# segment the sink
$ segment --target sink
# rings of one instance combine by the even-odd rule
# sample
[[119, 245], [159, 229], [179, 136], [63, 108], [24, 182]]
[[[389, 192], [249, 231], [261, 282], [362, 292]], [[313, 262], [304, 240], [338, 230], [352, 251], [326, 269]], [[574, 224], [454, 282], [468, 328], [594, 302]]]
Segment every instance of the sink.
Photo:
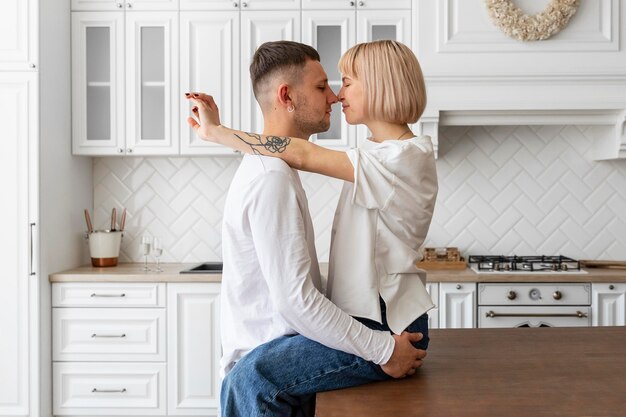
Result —
[[218, 273], [222, 273], [223, 266], [223, 262], [206, 262], [185, 270], [180, 271], [180, 274], [205, 274]]

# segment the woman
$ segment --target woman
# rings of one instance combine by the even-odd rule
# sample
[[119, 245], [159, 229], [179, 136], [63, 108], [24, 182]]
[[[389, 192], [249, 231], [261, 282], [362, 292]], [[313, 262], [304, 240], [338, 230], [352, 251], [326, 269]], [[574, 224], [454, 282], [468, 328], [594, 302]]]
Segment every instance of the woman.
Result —
[[211, 97], [196, 93], [186, 95], [196, 106], [193, 110], [200, 123], [191, 117], [187, 120], [200, 137], [249, 153], [279, 157], [295, 168], [345, 180], [336, 212], [332, 233], [327, 296], [345, 312], [374, 326], [375, 322], [397, 334], [407, 331], [423, 333], [424, 338], [415, 346], [426, 350], [428, 343], [427, 311], [434, 306], [425, 288], [425, 272], [418, 269], [415, 264], [420, 258], [418, 250], [425, 238], [432, 218], [437, 191], [437, 181], [433, 148], [429, 136], [416, 137], [407, 125], [418, 121], [426, 105], [425, 84], [419, 63], [409, 47], [394, 41], [378, 41], [355, 45], [340, 58], [339, 69], [343, 76], [343, 85], [338, 95], [348, 124], [365, 124], [373, 134], [366, 147], [345, 152], [330, 150], [304, 140], [246, 133], [220, 126], [218, 109]]

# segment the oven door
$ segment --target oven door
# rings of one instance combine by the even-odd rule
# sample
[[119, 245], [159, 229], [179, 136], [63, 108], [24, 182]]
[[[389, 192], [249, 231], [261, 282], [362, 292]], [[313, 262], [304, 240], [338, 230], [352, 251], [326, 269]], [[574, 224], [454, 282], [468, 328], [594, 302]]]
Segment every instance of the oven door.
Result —
[[553, 307], [539, 306], [482, 306], [478, 308], [478, 328], [502, 328], [525, 327], [587, 327], [591, 325], [591, 310], [589, 306], [575, 306], [567, 307], [557, 306]]

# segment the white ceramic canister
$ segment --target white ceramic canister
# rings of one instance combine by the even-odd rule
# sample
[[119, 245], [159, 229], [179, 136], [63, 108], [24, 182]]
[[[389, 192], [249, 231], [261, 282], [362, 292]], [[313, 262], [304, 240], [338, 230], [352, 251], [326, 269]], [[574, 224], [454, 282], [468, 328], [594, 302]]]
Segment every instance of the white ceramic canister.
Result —
[[92, 265], [95, 267], [102, 267], [117, 266], [123, 231], [97, 230], [88, 234], [88, 241]]

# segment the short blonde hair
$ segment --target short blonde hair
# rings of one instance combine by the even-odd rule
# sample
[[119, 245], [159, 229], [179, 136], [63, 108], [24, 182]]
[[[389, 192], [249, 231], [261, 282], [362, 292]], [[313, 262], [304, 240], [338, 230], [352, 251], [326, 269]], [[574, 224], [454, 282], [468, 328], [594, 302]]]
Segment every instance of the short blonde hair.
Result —
[[427, 102], [425, 83], [419, 62], [413, 52], [406, 45], [389, 39], [358, 44], [349, 49], [341, 58], [338, 65], [340, 72], [363, 83], [368, 116], [374, 119], [395, 123], [415, 123], [423, 113]]

